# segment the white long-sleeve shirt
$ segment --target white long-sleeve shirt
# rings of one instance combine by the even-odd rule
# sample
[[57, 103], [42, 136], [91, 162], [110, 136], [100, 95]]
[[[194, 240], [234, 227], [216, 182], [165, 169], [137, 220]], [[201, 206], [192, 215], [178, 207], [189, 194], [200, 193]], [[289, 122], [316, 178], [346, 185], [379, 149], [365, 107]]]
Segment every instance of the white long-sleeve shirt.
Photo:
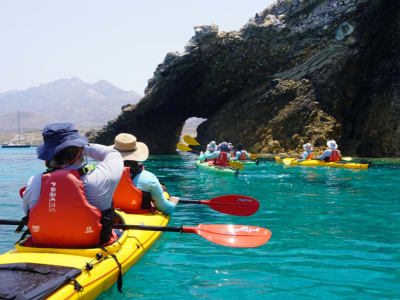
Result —
[[[84, 149], [86, 156], [100, 162], [96, 166], [94, 170], [80, 177], [83, 182], [86, 196], [89, 203], [101, 210], [105, 210], [110, 208], [112, 204], [112, 197], [121, 177], [124, 167], [122, 158], [119, 152], [113, 148], [97, 144], [90, 144], [84, 147]], [[30, 177], [28, 181], [25, 192], [23, 194], [23, 207], [26, 214], [33, 206], [37, 204], [40, 195], [42, 172]], [[78, 169], [82, 166], [76, 166], [72, 165], [65, 169]]]

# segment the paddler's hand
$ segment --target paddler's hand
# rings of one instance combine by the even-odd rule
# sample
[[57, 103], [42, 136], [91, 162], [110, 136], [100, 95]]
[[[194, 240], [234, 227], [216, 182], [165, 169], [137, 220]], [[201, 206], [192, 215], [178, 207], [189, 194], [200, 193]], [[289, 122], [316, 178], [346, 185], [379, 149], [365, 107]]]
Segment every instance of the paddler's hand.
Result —
[[178, 197], [171, 196], [169, 199], [169, 201], [170, 201], [176, 205], [178, 204], [180, 198]]

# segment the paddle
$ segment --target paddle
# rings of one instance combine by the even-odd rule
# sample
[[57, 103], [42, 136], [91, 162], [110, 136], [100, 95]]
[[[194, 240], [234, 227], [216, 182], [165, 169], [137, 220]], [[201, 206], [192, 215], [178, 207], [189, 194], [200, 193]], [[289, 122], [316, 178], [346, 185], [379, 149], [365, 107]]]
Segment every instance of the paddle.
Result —
[[[180, 226], [182, 227], [160, 226], [132, 225], [125, 224], [114, 224], [112, 227], [116, 229], [125, 229], [155, 231], [188, 233], [193, 233], [199, 235], [208, 240], [214, 243], [225, 246], [246, 248], [247, 247], [257, 247], [267, 243], [271, 236], [270, 230], [260, 227], [244, 225], [222, 224], [200, 224], [194, 227]], [[19, 225], [20, 221], [14, 220], [0, 220], [0, 224], [7, 225]]]
[[286, 165], [291, 165], [294, 159], [295, 161], [295, 158], [285, 158], [281, 160], [283, 161], [282, 162]]
[[346, 161], [352, 161], [352, 157], [342, 157], [341, 160]]
[[228, 162], [229, 166], [230, 166], [237, 169], [242, 170], [244, 167], [243, 163], [242, 163], [238, 161], [232, 161], [232, 160]]
[[186, 142], [188, 145], [195, 146], [200, 146], [200, 143], [193, 137], [188, 135], [184, 135], [183, 139], [185, 143]]
[[252, 153], [254, 154], [250, 154], [250, 159], [253, 160], [257, 159], [258, 158], [258, 154]]
[[196, 152], [198, 151], [193, 151], [193, 149], [192, 149], [188, 146], [182, 143], [177, 143], [177, 149], [183, 152]]
[[183, 203], [194, 204], [201, 204], [208, 205], [212, 209], [219, 212], [232, 215], [241, 216], [249, 216], [254, 214], [258, 210], [259, 206], [259, 202], [255, 199], [247, 196], [239, 195], [223, 195], [207, 200], [202, 200], [180, 199], [179, 204]]

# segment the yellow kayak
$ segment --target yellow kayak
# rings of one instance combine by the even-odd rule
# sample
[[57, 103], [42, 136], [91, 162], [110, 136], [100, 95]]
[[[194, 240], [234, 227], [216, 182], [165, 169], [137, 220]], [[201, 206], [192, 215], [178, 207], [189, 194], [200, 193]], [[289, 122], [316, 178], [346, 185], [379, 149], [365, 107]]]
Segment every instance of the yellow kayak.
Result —
[[332, 167], [339, 168], [360, 169], [368, 169], [369, 165], [368, 163], [359, 163], [337, 162], [327, 162], [319, 160], [306, 160], [299, 162], [298, 162], [296, 158], [287, 158], [275, 157], [275, 161], [287, 165], [292, 165], [311, 166], [315, 166]]
[[[76, 249], [65, 249], [26, 247], [16, 243], [14, 249], [0, 256], [0, 299], [26, 299], [93, 299], [111, 287], [118, 279], [121, 265], [122, 274], [126, 273], [154, 243], [160, 236], [162, 232], [158, 231], [136, 230], [130, 229], [123, 231], [119, 239], [114, 243], [104, 248]], [[156, 226], [166, 226], [170, 217], [159, 212], [150, 212], [142, 214], [128, 214], [118, 211], [120, 223]]]

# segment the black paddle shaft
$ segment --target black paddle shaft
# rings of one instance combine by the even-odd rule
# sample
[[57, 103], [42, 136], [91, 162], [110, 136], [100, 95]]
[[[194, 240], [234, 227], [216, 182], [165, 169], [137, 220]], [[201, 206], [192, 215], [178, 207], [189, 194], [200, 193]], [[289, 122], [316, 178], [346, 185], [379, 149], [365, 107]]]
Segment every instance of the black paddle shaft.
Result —
[[0, 225], [20, 225], [21, 223], [21, 221], [19, 220], [4, 220], [0, 219]]
[[183, 199], [182, 199], [180, 199], [179, 202], [182, 203], [198, 204], [201, 204], [200, 200]]
[[138, 225], [118, 224], [113, 224], [112, 227], [118, 229], [133, 229], [142, 230], [155, 231], [174, 232], [182, 232], [182, 227], [162, 226], [154, 226]]
[[[118, 229], [131, 229], [144, 230], [155, 231], [176, 232], [182, 232], [182, 227], [177, 227], [167, 226], [169, 227], [163, 226], [153, 226], [139, 225], [119, 224], [115, 224], [111, 227]], [[22, 221], [16, 220], [8, 220], [0, 219], [0, 225], [20, 225]]]

